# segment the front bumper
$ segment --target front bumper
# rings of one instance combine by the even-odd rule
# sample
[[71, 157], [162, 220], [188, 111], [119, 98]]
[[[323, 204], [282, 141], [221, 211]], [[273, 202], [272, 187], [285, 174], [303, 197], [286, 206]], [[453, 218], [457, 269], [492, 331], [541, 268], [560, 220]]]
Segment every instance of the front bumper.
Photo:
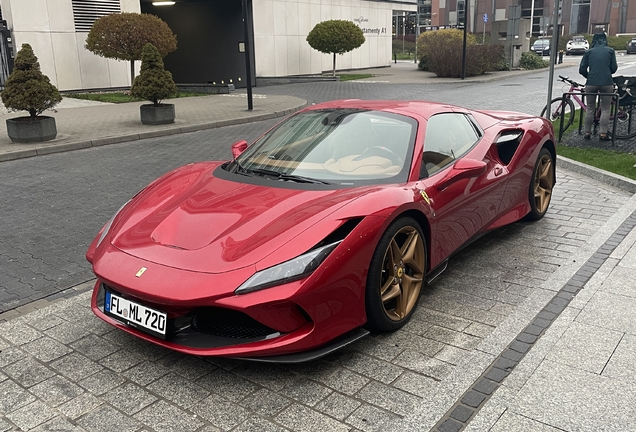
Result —
[[[145, 340], [170, 349], [188, 354], [201, 355], [229, 356], [278, 355], [306, 348], [308, 343], [313, 346], [311, 334], [315, 331], [315, 326], [308, 315], [291, 302], [270, 304], [263, 305], [263, 309], [280, 321], [279, 329], [271, 328], [242, 311], [229, 308], [209, 306], [193, 307], [152, 303], [127, 295], [108, 285], [102, 280], [98, 279], [94, 288], [91, 304], [92, 310], [98, 317], [119, 329]], [[132, 322], [106, 314], [104, 310], [104, 299], [106, 290], [148, 307], [167, 313], [168, 317], [165, 339], [160, 338], [137, 326]]]

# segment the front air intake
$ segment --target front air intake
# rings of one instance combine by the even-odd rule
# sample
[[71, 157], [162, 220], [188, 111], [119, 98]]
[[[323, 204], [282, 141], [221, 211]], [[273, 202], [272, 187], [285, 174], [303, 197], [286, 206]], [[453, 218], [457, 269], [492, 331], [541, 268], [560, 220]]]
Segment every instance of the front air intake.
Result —
[[268, 336], [274, 336], [280, 333], [260, 323], [244, 313], [227, 309], [208, 307], [197, 309], [192, 320], [192, 325], [193, 329], [201, 333], [219, 337], [239, 339], [249, 339], [264, 338]]

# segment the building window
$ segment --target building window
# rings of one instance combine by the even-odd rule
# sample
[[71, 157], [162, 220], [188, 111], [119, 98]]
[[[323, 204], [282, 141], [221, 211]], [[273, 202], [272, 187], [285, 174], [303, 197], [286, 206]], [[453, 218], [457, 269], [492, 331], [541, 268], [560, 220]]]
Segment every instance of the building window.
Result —
[[96, 20], [101, 17], [109, 14], [121, 12], [120, 0], [72, 0], [75, 28], [76, 32], [88, 32]]

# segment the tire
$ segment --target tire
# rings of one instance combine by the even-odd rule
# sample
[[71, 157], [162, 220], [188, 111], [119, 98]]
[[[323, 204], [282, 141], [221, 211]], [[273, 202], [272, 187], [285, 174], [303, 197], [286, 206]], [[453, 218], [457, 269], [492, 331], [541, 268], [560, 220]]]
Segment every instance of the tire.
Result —
[[[627, 139], [631, 138], [636, 137], [636, 121], [634, 118], [636, 115], [636, 109], [632, 109], [631, 115], [628, 109], [624, 107], [620, 107], [617, 115], [616, 124], [616, 130], [614, 136], [615, 139]], [[613, 117], [612, 117], [609, 124], [608, 136], [612, 137]]]
[[416, 308], [426, 272], [427, 254], [426, 240], [422, 230], [418, 223], [411, 217], [403, 217], [394, 221], [387, 229], [381, 237], [372, 258], [367, 277], [365, 302], [367, 317], [366, 327], [370, 330], [383, 332], [396, 330], [408, 322]]
[[529, 187], [529, 203], [531, 209], [525, 220], [538, 220], [543, 218], [548, 209], [551, 199], [552, 192], [555, 182], [555, 163], [553, 155], [546, 147], [541, 149], [534, 167]]
[[[551, 100], [550, 109], [550, 116], [548, 119], [551, 121], [559, 120], [560, 118], [562, 109], [565, 108], [563, 128], [563, 133], [573, 124], [575, 113], [575, 108], [573, 103], [571, 99], [565, 99], [565, 105], [562, 104], [563, 100], [562, 98], [555, 98]], [[545, 117], [547, 106], [543, 108], [541, 113], [541, 117]], [[560, 123], [556, 123], [556, 128], [558, 128]]]

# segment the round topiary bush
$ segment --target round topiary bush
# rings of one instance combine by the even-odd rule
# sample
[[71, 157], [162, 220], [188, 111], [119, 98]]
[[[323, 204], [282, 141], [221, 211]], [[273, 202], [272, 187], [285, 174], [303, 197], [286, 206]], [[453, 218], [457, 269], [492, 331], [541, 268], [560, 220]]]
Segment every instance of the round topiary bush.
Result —
[[155, 106], [159, 106], [162, 100], [171, 96], [175, 96], [178, 91], [177, 87], [172, 78], [172, 74], [164, 69], [164, 64], [161, 55], [154, 45], [148, 43], [144, 46], [141, 58], [142, 60], [140, 74], [135, 79], [131, 91], [131, 95], [150, 101]]
[[57, 88], [51, 83], [49, 78], [41, 72], [40, 66], [38, 60], [29, 44], [23, 44], [16, 56], [13, 70], [5, 84], [5, 89], [1, 94], [2, 102], [8, 109], [16, 111], [27, 111], [31, 119], [34, 119], [46, 110], [51, 109], [61, 102], [62, 98]]
[[96, 20], [87, 36], [85, 48], [99, 56], [119, 60], [130, 61], [131, 77], [131, 83], [134, 78], [134, 61], [141, 59], [144, 46], [148, 43], [152, 43], [159, 51], [162, 58], [177, 49], [177, 39], [167, 23], [155, 15], [123, 12], [110, 14], [101, 17]]
[[343, 54], [359, 47], [366, 41], [362, 30], [355, 23], [345, 20], [327, 20], [319, 23], [311, 30], [306, 39], [309, 45], [314, 49], [320, 52], [328, 54], [333, 54], [333, 74], [335, 77], [336, 63], [336, 54]]
[[519, 66], [525, 69], [531, 70], [544, 68], [549, 66], [549, 62], [542, 59], [539, 55], [534, 52], [530, 51], [531, 52], [526, 52], [522, 53], [520, 61]]

